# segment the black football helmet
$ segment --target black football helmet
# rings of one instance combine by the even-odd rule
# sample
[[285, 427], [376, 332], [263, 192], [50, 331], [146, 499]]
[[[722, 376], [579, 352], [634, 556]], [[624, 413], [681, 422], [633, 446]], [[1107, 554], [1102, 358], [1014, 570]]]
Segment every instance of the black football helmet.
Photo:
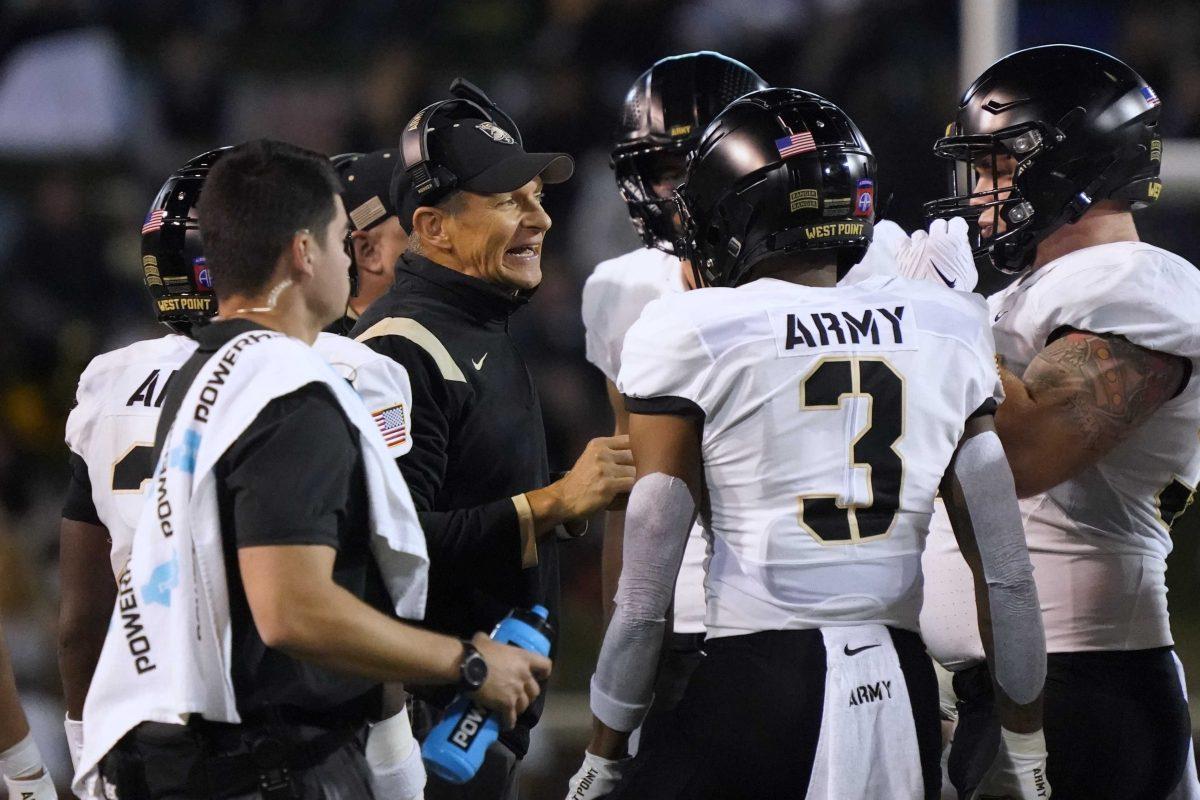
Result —
[[676, 196], [684, 230], [677, 242], [679, 254], [690, 261], [704, 285], [737, 286], [757, 262], [774, 255], [835, 248], [839, 267], [847, 269], [862, 258], [873, 234], [876, 161], [860, 130], [840, 108], [816, 94], [796, 89], [778, 88], [754, 92], [732, 103], [705, 129]]
[[652, 179], [657, 157], [664, 153], [690, 154], [708, 125], [728, 104], [750, 92], [767, 88], [767, 83], [745, 64], [715, 52], [703, 51], [661, 59], [639, 77], [625, 97], [611, 162], [621, 195], [627, 206], [633, 225], [646, 246], [673, 253], [678, 232], [673, 224], [674, 206], [672, 200], [657, 197], [652, 188]]
[[195, 325], [204, 323], [217, 313], [217, 303], [210, 271], [206, 263], [195, 209], [203, 183], [211, 167], [231, 148], [223, 146], [192, 158], [165, 181], [152, 204], [142, 227], [142, 260], [144, 280], [154, 302], [158, 319], [180, 334], [189, 335]]
[[[951, 196], [925, 204], [928, 218], [964, 216], [973, 227], [976, 256], [988, 253], [996, 269], [1014, 275], [1032, 264], [1038, 244], [1062, 225], [1075, 222], [1098, 200], [1113, 199], [1129, 201], [1135, 210], [1157, 200], [1160, 190], [1161, 140], [1156, 130], [1160, 109], [1158, 96], [1133, 69], [1110, 55], [1084, 47], [1056, 44], [1016, 51], [992, 65], [968, 88], [960, 103], [956, 119], [933, 148], [938, 156], [951, 160]], [[1009, 155], [1017, 161], [1011, 187], [977, 193], [973, 191], [975, 168], [986, 163], [995, 175], [998, 156]], [[1006, 228], [1002, 233], [983, 236], [978, 226], [981, 215], [993, 207]]]

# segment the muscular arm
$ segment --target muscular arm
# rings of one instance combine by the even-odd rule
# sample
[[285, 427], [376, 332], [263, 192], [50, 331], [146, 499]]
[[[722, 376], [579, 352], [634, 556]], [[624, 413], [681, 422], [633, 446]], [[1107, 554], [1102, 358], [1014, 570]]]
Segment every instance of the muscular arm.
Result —
[[[606, 624], [614, 611], [614, 601], [621, 570], [621, 554], [623, 543], [625, 520], [625, 508], [623, 503], [615, 503], [606, 513], [605, 525], [602, 546], [601, 576], [604, 616]], [[621, 436], [629, 433], [629, 414], [625, 407], [624, 399], [611, 380], [606, 381], [608, 397], [615, 418], [614, 436]]]
[[74, 720], [81, 720], [85, 698], [102, 649], [116, 595], [116, 585], [109, 562], [110, 541], [107, 529], [100, 525], [62, 518], [60, 532], [60, 575], [61, 597], [58, 638], [58, 658], [68, 716]]
[[996, 691], [997, 711], [1004, 729], [1018, 733], [1033, 733], [1042, 726], [1042, 692], [1046, 666], [1045, 641], [1040, 609], [1012, 479], [990, 415], [970, 419], [941, 485], [942, 495], [955, 536], [974, 577], [979, 629]]
[[1048, 345], [1034, 359], [1020, 379], [1008, 370], [1001, 370], [1006, 397], [997, 414], [996, 426], [1011, 465], [1018, 496], [1025, 497], [1042, 492], [1068, 479], [1101, 459], [1179, 391], [1188, 364], [1182, 358], [1138, 347], [1117, 336], [1072, 331]]

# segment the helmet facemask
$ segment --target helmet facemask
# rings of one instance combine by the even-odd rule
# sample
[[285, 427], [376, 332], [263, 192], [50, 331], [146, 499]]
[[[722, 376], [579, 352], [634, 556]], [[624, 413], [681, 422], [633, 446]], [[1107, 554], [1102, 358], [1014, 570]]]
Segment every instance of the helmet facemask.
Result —
[[[1032, 262], [1039, 242], [1053, 230], [1036, 203], [1024, 190], [1022, 177], [1035, 167], [1037, 157], [1062, 138], [1062, 134], [1038, 122], [1027, 122], [989, 134], [955, 135], [943, 137], [934, 146], [935, 155], [949, 161], [950, 196], [925, 203], [926, 219], [961, 217], [968, 223], [973, 252], [977, 259], [990, 255], [996, 269], [1009, 274], [1018, 274]], [[992, 176], [992, 189], [974, 192], [975, 177], [982, 169]], [[996, 180], [1009, 157], [1014, 161], [1010, 185], [997, 187]]]
[[[927, 218], [964, 217], [972, 226], [976, 256], [988, 255], [997, 271], [1017, 275], [1035, 262], [1039, 245], [1064, 225], [1077, 222], [1097, 201], [1127, 202], [1134, 211], [1158, 199], [1161, 142], [1156, 131], [1160, 102], [1155, 93], [1133, 69], [1111, 56], [1088, 48], [1057, 44], [1031, 48], [1004, 56], [976, 79], [960, 101], [956, 121], [934, 148], [935, 154], [951, 161], [951, 196], [925, 204]], [[979, 168], [996, 170], [999, 160], [1015, 159], [1011, 185], [975, 193], [972, 183]], [[979, 223], [993, 219], [1000, 223], [980, 229]]]
[[675, 244], [681, 233], [677, 220], [678, 208], [672, 196], [660, 197], [654, 189], [656, 173], [668, 154], [685, 159], [694, 142], [688, 141], [664, 146], [641, 148], [631, 152], [615, 152], [612, 163], [620, 194], [627, 207], [631, 221], [644, 246], [682, 257]]

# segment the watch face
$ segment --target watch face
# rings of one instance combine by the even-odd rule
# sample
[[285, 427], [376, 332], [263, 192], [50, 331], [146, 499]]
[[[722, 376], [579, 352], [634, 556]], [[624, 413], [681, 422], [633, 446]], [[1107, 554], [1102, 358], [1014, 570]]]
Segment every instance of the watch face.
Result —
[[482, 656], [475, 652], [473, 652], [465, 658], [462, 664], [462, 676], [465, 683], [475, 688], [481, 687], [487, 678], [488, 668], [486, 663]]

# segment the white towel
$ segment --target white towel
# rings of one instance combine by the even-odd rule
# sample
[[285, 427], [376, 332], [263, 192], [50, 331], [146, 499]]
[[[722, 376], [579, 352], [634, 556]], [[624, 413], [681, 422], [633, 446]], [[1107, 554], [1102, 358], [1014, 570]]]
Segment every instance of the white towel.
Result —
[[825, 695], [820, 735], [806, 800], [919, 800], [924, 797], [924, 786], [915, 726], [906, 684], [890, 634], [884, 625], [871, 624], [821, 628], [827, 653]]
[[234, 338], [206, 361], [184, 399], [146, 493], [145, 506], [133, 539], [131, 556], [118, 581], [118, 597], [111, 625], [84, 708], [84, 748], [74, 786], [77, 792], [94, 790], [97, 763], [127, 731], [144, 721], [185, 724], [192, 713], [217, 722], [240, 723], [230, 674], [231, 628], [214, 469], [215, 464], [269, 402], [316, 381], [328, 386], [359, 433], [370, 509], [371, 545], [399, 616], [418, 619], [424, 615], [428, 561], [425, 540], [408, 491], [376, 425], [356, 392], [307, 345], [280, 333], [258, 330]]

